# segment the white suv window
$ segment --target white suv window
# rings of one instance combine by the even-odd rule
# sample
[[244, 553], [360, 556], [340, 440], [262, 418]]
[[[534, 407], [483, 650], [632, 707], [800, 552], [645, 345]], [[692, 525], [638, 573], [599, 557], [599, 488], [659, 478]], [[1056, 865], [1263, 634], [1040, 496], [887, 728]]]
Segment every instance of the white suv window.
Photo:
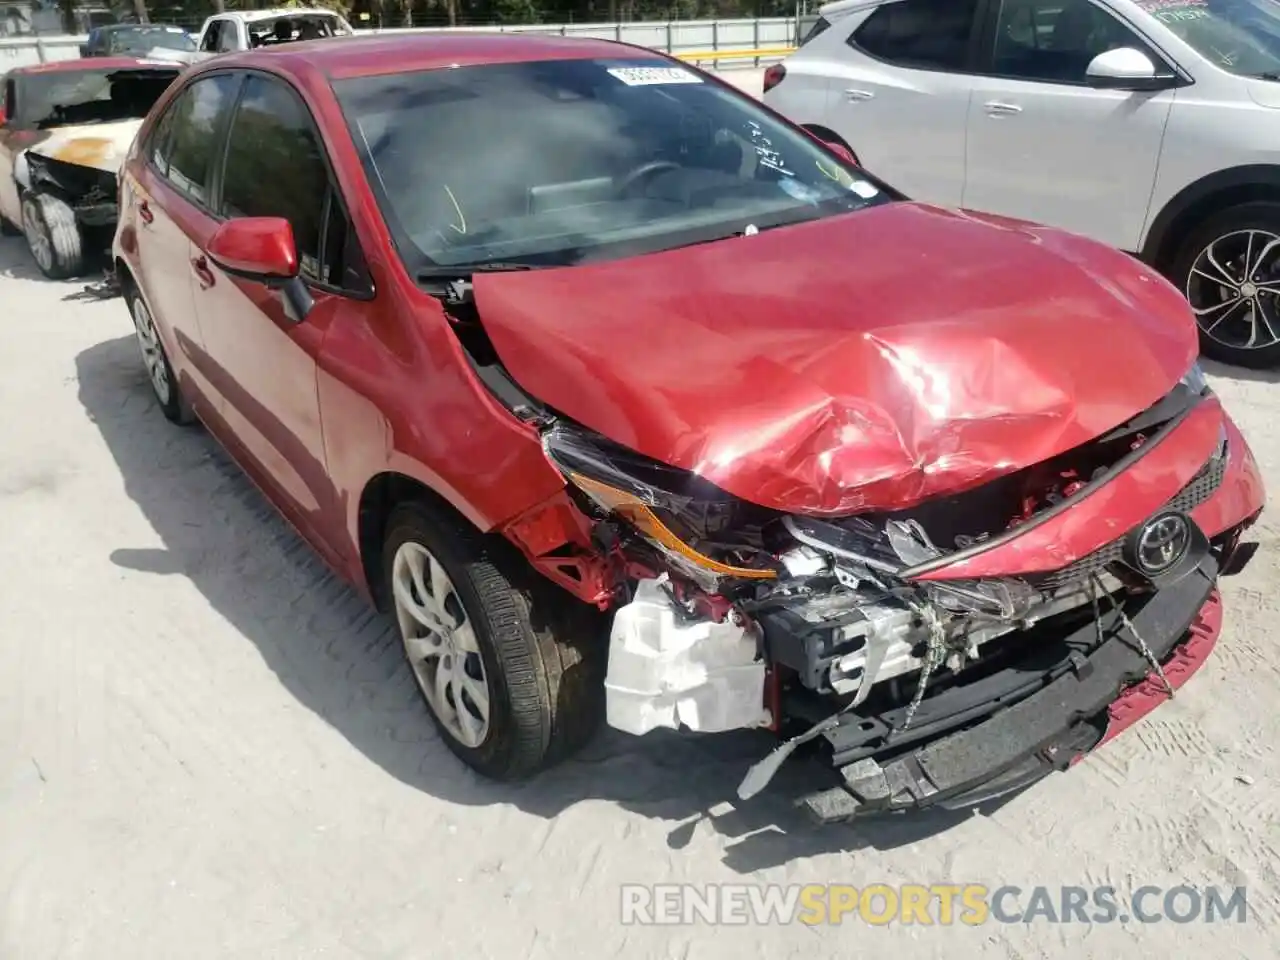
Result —
[[1121, 47], [1135, 47], [1153, 56], [1145, 43], [1133, 31], [1112, 15], [1087, 0], [1000, 0], [993, 54], [992, 72], [998, 76], [1055, 83], [1084, 83], [1087, 65], [1099, 54]]
[[967, 66], [977, 0], [893, 0], [876, 9], [854, 32], [848, 42], [872, 57], [898, 66], [947, 71], [962, 71]]

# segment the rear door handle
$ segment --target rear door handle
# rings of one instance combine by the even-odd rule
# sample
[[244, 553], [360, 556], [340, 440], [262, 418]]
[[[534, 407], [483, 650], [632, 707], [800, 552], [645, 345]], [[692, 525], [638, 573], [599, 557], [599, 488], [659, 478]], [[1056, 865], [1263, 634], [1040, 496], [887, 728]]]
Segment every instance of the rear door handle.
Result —
[[140, 218], [144, 224], [151, 224], [154, 220], [154, 214], [152, 213], [146, 200], [141, 200], [138, 204], [138, 213]]
[[852, 101], [865, 101], [873, 99], [875, 95], [874, 92], [855, 88], [851, 88], [844, 91], [847, 100]]
[[1017, 105], [998, 101], [989, 101], [984, 104], [984, 108], [988, 115], [995, 116], [1010, 116], [1018, 114], [1022, 111], [1021, 107]]
[[207, 289], [211, 287], [215, 284], [215, 277], [210, 268], [207, 258], [203, 255], [190, 260], [193, 270], [197, 277], [202, 289]]

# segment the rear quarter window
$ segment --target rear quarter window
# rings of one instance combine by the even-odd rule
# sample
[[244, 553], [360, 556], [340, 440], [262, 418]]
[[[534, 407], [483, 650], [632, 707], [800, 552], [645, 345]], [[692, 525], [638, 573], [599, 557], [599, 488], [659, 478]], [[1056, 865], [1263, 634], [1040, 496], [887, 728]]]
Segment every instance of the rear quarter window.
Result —
[[877, 59], [901, 66], [944, 71], [960, 71], [967, 65], [970, 41], [978, 0], [894, 0], [875, 9], [850, 36], [848, 43]]

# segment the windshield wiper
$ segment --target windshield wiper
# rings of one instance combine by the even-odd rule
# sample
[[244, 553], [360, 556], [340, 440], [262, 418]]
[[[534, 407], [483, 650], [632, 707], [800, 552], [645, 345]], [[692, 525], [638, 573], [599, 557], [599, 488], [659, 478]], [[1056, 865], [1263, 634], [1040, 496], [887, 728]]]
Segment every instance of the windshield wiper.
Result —
[[523, 271], [547, 268], [551, 265], [512, 261], [491, 261], [472, 264], [446, 265], [425, 265], [418, 268], [416, 272], [417, 279], [421, 282], [427, 282], [441, 280], [466, 280], [476, 273], [485, 273]]
[[1257, 79], [1272, 81], [1280, 81], [1280, 71], [1266, 71], [1258, 73], [1249, 74], [1250, 77]]

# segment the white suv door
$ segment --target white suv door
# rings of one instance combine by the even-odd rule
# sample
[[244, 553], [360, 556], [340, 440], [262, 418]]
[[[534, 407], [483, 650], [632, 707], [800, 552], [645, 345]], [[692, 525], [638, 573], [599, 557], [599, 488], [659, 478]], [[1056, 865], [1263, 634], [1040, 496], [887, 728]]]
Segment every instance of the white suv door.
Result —
[[[992, 0], [983, 49], [992, 52], [974, 80], [969, 112], [963, 207], [1049, 224], [1131, 251], [1138, 251], [1156, 173], [1164, 132], [1179, 82], [1172, 67], [1127, 24], [1091, 0]], [[1096, 89], [1087, 84], [1084, 70], [1097, 54], [1120, 48], [1140, 49], [1170, 81], [1163, 90]]]
[[[847, 141], [864, 165], [913, 198], [951, 205], [960, 204], [964, 181], [966, 122], [973, 78], [964, 72], [972, 50], [978, 0], [894, 0], [839, 20], [813, 42], [812, 56], [821, 56], [828, 83], [825, 123]], [[805, 58], [807, 69], [819, 66]], [[783, 106], [794, 119], [805, 120]]]

